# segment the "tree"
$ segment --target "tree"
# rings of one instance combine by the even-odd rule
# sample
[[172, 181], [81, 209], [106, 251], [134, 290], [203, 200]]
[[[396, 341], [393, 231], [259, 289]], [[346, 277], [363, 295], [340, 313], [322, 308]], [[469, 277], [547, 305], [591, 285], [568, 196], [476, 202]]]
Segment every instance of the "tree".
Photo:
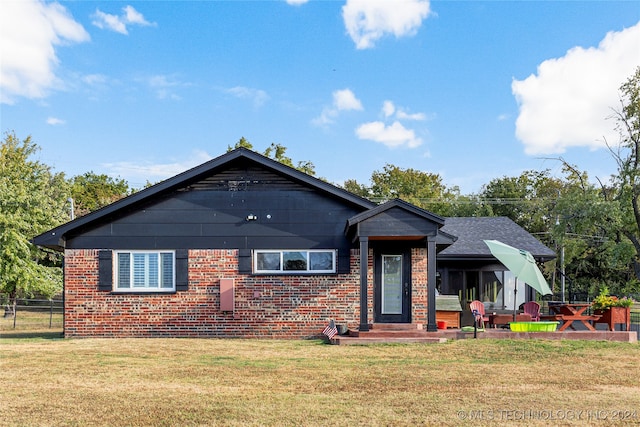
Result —
[[240, 139], [233, 147], [229, 146], [227, 148], [227, 152], [233, 151], [234, 149], [241, 148], [245, 148], [251, 150], [253, 150], [253, 146], [246, 138], [242, 137]]
[[[312, 176], [315, 176], [315, 165], [310, 161], [299, 161], [295, 166], [291, 158], [285, 155], [287, 149], [288, 148], [280, 144], [272, 143], [262, 154], [267, 157]], [[238, 148], [245, 148], [253, 151], [253, 145], [243, 137], [232, 147], [228, 145], [227, 152], [231, 151]]]
[[75, 212], [77, 216], [81, 216], [105, 206], [118, 200], [130, 194], [131, 190], [127, 182], [123, 179], [115, 179], [103, 174], [98, 175], [91, 171], [84, 174], [73, 177], [70, 181], [71, 187], [71, 195], [75, 204]]
[[616, 201], [607, 199], [602, 189], [589, 182], [588, 173], [579, 170], [576, 166], [563, 162], [563, 170], [566, 175], [563, 188], [554, 209], [555, 224], [552, 228], [552, 236], [557, 245], [559, 252], [564, 253], [564, 266], [572, 294], [593, 295], [598, 293], [599, 288], [606, 285], [617, 293], [622, 290], [631, 277], [628, 275], [632, 272], [629, 262], [633, 254], [633, 247], [620, 231], [621, 221], [620, 204]]
[[551, 177], [549, 170], [539, 171], [530, 170], [523, 172], [519, 177], [504, 177], [495, 179], [482, 187], [480, 197], [489, 208], [491, 215], [508, 217], [531, 233], [541, 233], [548, 232], [556, 217], [552, 213], [557, 199], [561, 194], [564, 185], [561, 179]]
[[263, 153], [265, 156], [312, 176], [315, 176], [315, 168], [314, 164], [310, 161], [300, 161], [294, 166], [292, 159], [285, 155], [287, 149], [288, 148], [280, 144], [272, 143]]
[[363, 184], [358, 183], [355, 179], [348, 179], [343, 182], [342, 188], [352, 193], [364, 198], [371, 198], [371, 193], [370, 188]]
[[360, 184], [354, 180], [346, 180], [342, 187], [356, 194], [378, 202], [382, 202], [396, 198], [400, 198], [415, 205], [439, 215], [450, 216], [453, 210], [452, 204], [456, 198], [456, 190], [447, 188], [439, 175], [420, 171], [412, 168], [404, 169], [394, 165], [386, 164], [382, 171], [373, 171], [371, 178], [371, 186]]
[[636, 281], [640, 280], [640, 67], [637, 67], [634, 74], [620, 87], [621, 95], [621, 109], [615, 109], [613, 114], [620, 137], [618, 148], [614, 149], [608, 144], [610, 151], [617, 163], [618, 169], [611, 188], [603, 187], [603, 193], [606, 198], [619, 202], [622, 213], [623, 227], [619, 230], [633, 245], [635, 249], [635, 254], [632, 260]]
[[55, 174], [50, 171], [49, 167], [38, 161], [29, 160], [39, 149], [29, 136], [21, 142], [14, 133], [6, 133], [0, 149], [0, 292], [11, 302], [20, 297], [32, 297], [39, 294], [49, 299], [62, 290], [62, 273], [60, 268], [58, 255], [43, 252], [30, 243], [29, 239], [61, 223], [68, 218], [67, 199], [69, 194], [68, 187], [63, 174]]

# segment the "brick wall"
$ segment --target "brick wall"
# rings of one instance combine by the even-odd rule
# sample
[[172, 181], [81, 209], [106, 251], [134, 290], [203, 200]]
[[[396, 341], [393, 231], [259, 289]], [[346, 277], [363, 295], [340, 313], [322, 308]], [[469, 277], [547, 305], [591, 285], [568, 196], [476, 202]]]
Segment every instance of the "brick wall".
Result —
[[[256, 338], [307, 338], [320, 336], [329, 319], [354, 329], [359, 325], [359, 250], [351, 250], [351, 274], [317, 276], [255, 276], [238, 274], [238, 250], [189, 250], [189, 290], [169, 294], [124, 294], [98, 291], [98, 250], [66, 250], [65, 255], [65, 337], [233, 337]], [[417, 323], [424, 323], [426, 316], [426, 249], [414, 249], [412, 253], [413, 299], [412, 319]], [[219, 282], [220, 278], [233, 278], [235, 285], [235, 312], [221, 312]], [[372, 252], [369, 256], [368, 318], [371, 323], [373, 317], [373, 277]]]
[[413, 248], [411, 251], [411, 259], [412, 299], [412, 323], [419, 323], [426, 327], [427, 319], [427, 305], [428, 299], [427, 276], [427, 248]]

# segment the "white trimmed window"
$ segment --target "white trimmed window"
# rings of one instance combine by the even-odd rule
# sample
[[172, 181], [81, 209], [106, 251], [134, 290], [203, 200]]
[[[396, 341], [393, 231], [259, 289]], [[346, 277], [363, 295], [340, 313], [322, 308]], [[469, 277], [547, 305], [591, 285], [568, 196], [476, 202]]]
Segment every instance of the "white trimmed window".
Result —
[[117, 251], [114, 262], [115, 280], [115, 291], [142, 292], [168, 292], [176, 290], [175, 281], [175, 253], [172, 251]]
[[315, 274], [336, 273], [336, 250], [255, 250], [253, 253], [253, 269], [254, 273], [271, 274]]

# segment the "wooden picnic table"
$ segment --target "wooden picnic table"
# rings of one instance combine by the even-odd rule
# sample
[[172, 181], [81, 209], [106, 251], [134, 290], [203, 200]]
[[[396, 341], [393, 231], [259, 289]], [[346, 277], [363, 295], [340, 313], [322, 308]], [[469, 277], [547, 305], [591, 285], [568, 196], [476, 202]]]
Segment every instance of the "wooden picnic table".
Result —
[[577, 303], [575, 304], [565, 304], [549, 306], [549, 316], [542, 316], [542, 318], [550, 320], [558, 320], [564, 322], [557, 331], [563, 331], [570, 327], [575, 330], [573, 322], [581, 322], [588, 330], [592, 331], [596, 330], [590, 322], [600, 319], [600, 315], [583, 314], [587, 309], [591, 307], [591, 303]]

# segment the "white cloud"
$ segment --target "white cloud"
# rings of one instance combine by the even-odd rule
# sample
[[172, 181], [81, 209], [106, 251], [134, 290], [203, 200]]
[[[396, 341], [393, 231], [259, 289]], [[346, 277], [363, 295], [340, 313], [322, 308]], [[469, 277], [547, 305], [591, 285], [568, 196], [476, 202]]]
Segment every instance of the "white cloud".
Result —
[[629, 78], [640, 63], [640, 22], [633, 27], [617, 32], [609, 32], [598, 46], [589, 48], [575, 47], [569, 50], [564, 57], [546, 60], [538, 66], [537, 75], [532, 75], [523, 80], [512, 81], [512, 91], [519, 105], [519, 115], [516, 122], [516, 136], [524, 145], [526, 154], [554, 154], [564, 152], [567, 148], [580, 146], [596, 149], [604, 146], [604, 138], [611, 144], [619, 141], [611, 120], [605, 119], [612, 114], [611, 108], [619, 108], [619, 87]]
[[66, 124], [66, 121], [55, 117], [49, 117], [48, 119], [47, 117], [46, 123], [53, 126]]
[[36, 0], [22, 0], [18, 1], [2, 1], [2, 13], [0, 13], [0, 49], [2, 56], [0, 63], [0, 103], [14, 104], [16, 98], [23, 97], [32, 99], [45, 97], [51, 89], [62, 86], [54, 71], [59, 62], [56, 52], [57, 46], [89, 41], [90, 37], [81, 24], [75, 21], [65, 8], [58, 3], [46, 3]]
[[146, 20], [142, 14], [137, 11], [131, 6], [127, 5], [122, 9], [123, 13], [119, 15], [108, 14], [97, 9], [95, 13], [92, 16], [93, 19], [92, 24], [101, 29], [108, 29], [121, 34], [128, 35], [128, 30], [127, 26], [135, 25], [144, 26], [155, 26], [156, 24]]
[[382, 1], [360, 0], [348, 0], [342, 9], [343, 19], [348, 33], [356, 45], [357, 49], [365, 49], [374, 47], [375, 41], [388, 34], [393, 34], [396, 38], [414, 35], [430, 12], [430, 2], [426, 0], [404, 0]]
[[142, 14], [136, 11], [132, 6], [128, 5], [123, 8], [123, 10], [125, 13], [125, 21], [128, 23], [144, 26], [154, 25], [147, 21]]
[[316, 125], [321, 126], [333, 123], [340, 113], [342, 111], [360, 111], [364, 109], [361, 102], [350, 89], [343, 89], [341, 90], [337, 90], [332, 93], [333, 101], [331, 106], [323, 108], [323, 110], [320, 116], [312, 120], [312, 123]]
[[210, 155], [204, 151], [200, 150], [194, 150], [188, 158], [180, 161], [164, 163], [136, 162], [127, 161], [111, 163], [106, 163], [102, 165], [107, 171], [107, 175], [121, 177], [126, 180], [134, 187], [142, 187], [147, 181], [154, 183], [176, 175], [212, 159]]
[[189, 86], [191, 84], [180, 81], [174, 75], [154, 75], [141, 79], [136, 80], [146, 85], [154, 92], [156, 97], [161, 100], [167, 99], [176, 100], [183, 99], [176, 93], [176, 89]]
[[108, 79], [105, 75], [101, 74], [87, 74], [89, 75], [82, 76], [81, 80], [85, 83], [91, 86], [96, 85], [103, 85], [107, 83]]
[[382, 143], [388, 147], [393, 148], [403, 146], [410, 148], [414, 148], [420, 146], [423, 142], [421, 138], [417, 137], [414, 130], [406, 128], [400, 121], [402, 120], [423, 121], [428, 117], [423, 113], [415, 113], [411, 114], [398, 107], [391, 100], [384, 100], [381, 113], [385, 119], [394, 119], [390, 125], [380, 121], [369, 122], [361, 125], [356, 129], [356, 134], [360, 139], [373, 141]]
[[247, 99], [252, 101], [254, 107], [258, 108], [262, 106], [269, 100], [269, 96], [265, 91], [258, 89], [250, 88], [241, 86], [237, 86], [232, 88], [227, 89], [226, 92], [238, 98], [243, 99]]
[[414, 131], [406, 128], [400, 122], [395, 121], [389, 126], [380, 121], [376, 121], [363, 124], [356, 129], [356, 135], [361, 139], [379, 142], [391, 148], [406, 146], [409, 148], [414, 148], [422, 145], [422, 140], [416, 136]]
[[394, 103], [389, 100], [383, 101], [382, 113], [385, 118], [389, 118], [395, 115], [396, 119], [401, 120], [419, 121], [423, 121], [427, 119], [426, 113], [410, 113], [406, 112], [403, 108], [396, 107]]
[[423, 113], [414, 113], [412, 114], [401, 110], [397, 112], [397, 118], [401, 120], [423, 121], [427, 119], [426, 115]]
[[385, 118], [391, 117], [395, 112], [395, 106], [393, 102], [391, 101], [386, 100], [383, 104], [382, 111]]
[[298, 6], [306, 3], [310, 0], [286, 0], [287, 4], [295, 6]]
[[361, 110], [363, 109], [363, 107], [360, 100], [358, 100], [353, 92], [349, 89], [344, 89], [333, 92], [333, 104], [336, 109], [340, 111]]

